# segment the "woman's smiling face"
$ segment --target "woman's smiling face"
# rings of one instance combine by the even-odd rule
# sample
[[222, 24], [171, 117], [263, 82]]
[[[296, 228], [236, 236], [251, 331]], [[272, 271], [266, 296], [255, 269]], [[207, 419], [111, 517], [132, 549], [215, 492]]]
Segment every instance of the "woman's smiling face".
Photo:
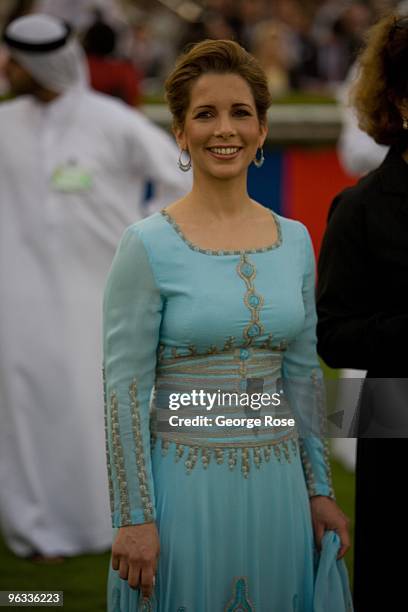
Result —
[[255, 156], [258, 147], [262, 146], [266, 137], [267, 127], [259, 122], [253, 95], [249, 85], [241, 76], [231, 73], [223, 74], [209, 73], [199, 77], [193, 84], [190, 94], [190, 103], [187, 110], [183, 128], [175, 131], [178, 144], [181, 149], [188, 149], [192, 160], [195, 176], [201, 174], [221, 179], [230, 179], [247, 172], [248, 167]]

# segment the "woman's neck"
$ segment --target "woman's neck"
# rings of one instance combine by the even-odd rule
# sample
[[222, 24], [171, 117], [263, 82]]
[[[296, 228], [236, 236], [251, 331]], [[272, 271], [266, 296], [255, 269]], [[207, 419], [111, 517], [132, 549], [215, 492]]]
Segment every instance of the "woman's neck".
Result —
[[248, 210], [248, 206], [254, 206], [247, 192], [247, 175], [229, 180], [214, 180], [214, 178], [199, 177], [195, 176], [192, 190], [187, 197], [189, 208], [200, 214], [209, 221], [212, 220], [220, 221], [243, 217]]

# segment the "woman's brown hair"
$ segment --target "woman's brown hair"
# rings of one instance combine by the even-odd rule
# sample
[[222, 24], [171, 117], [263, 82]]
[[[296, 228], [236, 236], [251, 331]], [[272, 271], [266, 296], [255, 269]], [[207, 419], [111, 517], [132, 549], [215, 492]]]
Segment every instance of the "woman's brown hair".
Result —
[[178, 58], [175, 68], [168, 77], [165, 83], [166, 98], [173, 117], [173, 128], [180, 128], [184, 126], [185, 117], [190, 101], [190, 94], [193, 83], [201, 76], [208, 73], [226, 74], [231, 73], [239, 75], [248, 83], [253, 95], [258, 116], [260, 123], [266, 124], [267, 110], [271, 103], [271, 97], [269, 92], [265, 73], [255, 58], [236, 42], [229, 40], [205, 40], [196, 44]]
[[408, 97], [408, 17], [399, 17], [393, 14], [385, 17], [371, 28], [368, 37], [366, 46], [359, 58], [359, 71], [357, 79], [351, 91], [350, 99], [356, 110], [360, 127], [379, 144], [391, 145], [406, 142], [407, 134], [402, 127], [402, 117], [395, 103]]

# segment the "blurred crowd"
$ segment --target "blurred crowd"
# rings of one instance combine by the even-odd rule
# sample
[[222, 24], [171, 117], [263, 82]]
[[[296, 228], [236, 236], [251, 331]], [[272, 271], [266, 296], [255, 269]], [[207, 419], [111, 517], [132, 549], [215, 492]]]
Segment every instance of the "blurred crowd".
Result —
[[268, 76], [271, 92], [275, 99], [289, 95], [294, 91], [333, 95], [344, 80], [364, 39], [367, 28], [385, 12], [400, 4], [393, 0], [189, 0], [183, 2], [169, 0], [3, 0], [0, 9], [0, 20], [3, 27], [14, 17], [30, 12], [44, 12], [66, 19], [78, 32], [87, 54], [92, 85], [97, 89], [121, 98], [129, 104], [137, 106], [143, 97], [162, 97], [163, 83], [178, 53], [190, 43], [207, 38], [230, 38], [238, 41], [258, 57]]

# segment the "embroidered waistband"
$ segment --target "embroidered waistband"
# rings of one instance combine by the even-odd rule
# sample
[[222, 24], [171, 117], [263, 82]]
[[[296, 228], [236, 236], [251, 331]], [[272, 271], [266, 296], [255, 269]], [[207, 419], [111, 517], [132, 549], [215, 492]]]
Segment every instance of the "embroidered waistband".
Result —
[[291, 463], [292, 457], [298, 455], [298, 438], [296, 432], [292, 432], [278, 439], [248, 440], [244, 442], [224, 441], [213, 442], [173, 436], [166, 434], [157, 435], [152, 433], [151, 440], [151, 448], [154, 449], [157, 442], [161, 442], [161, 452], [163, 456], [167, 455], [171, 447], [174, 451], [174, 458], [177, 463], [183, 459], [187, 474], [191, 473], [200, 460], [203, 469], [207, 469], [213, 457], [215, 464], [221, 465], [227, 462], [230, 470], [236, 469], [240, 464], [243, 477], [248, 478], [252, 466], [259, 469], [264, 461], [269, 462], [272, 456], [280, 462], [284, 461]]

